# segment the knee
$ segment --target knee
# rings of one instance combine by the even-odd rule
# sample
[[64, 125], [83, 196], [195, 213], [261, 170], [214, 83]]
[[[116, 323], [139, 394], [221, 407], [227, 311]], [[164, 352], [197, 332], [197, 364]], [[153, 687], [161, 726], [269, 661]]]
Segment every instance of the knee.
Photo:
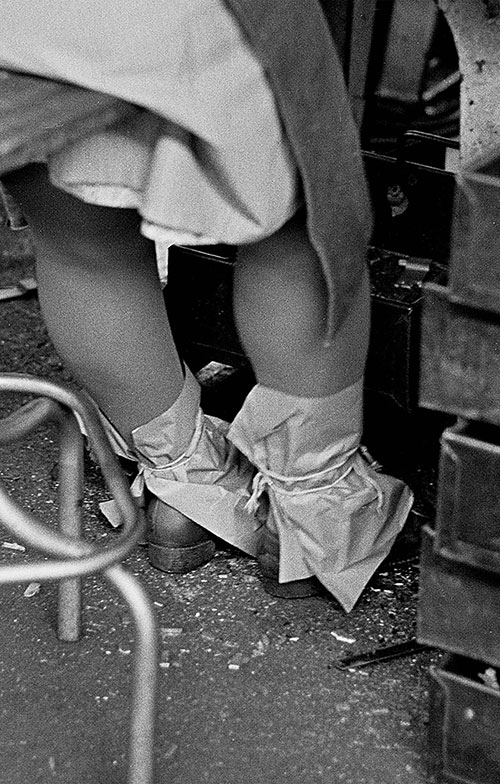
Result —
[[249, 323], [253, 330], [262, 331], [266, 340], [272, 339], [272, 335], [278, 333], [280, 341], [305, 350], [310, 346], [323, 341], [326, 329], [328, 300], [325, 280], [319, 258], [310, 243], [304, 223], [301, 219], [294, 219], [273, 235], [258, 243], [240, 248], [235, 274], [235, 309], [239, 322]]

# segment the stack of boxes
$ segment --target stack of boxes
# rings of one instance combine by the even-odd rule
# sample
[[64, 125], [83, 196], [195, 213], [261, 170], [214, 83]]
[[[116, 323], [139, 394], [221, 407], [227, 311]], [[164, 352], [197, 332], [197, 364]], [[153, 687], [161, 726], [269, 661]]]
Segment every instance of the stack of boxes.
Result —
[[426, 285], [422, 323], [420, 401], [422, 406], [456, 415], [457, 423], [442, 434], [435, 526], [423, 530], [418, 627], [419, 641], [449, 652], [440, 666], [434, 669], [430, 711], [430, 780], [474, 784], [498, 784], [500, 780], [500, 158], [486, 158], [460, 175], [454, 219], [448, 286]]

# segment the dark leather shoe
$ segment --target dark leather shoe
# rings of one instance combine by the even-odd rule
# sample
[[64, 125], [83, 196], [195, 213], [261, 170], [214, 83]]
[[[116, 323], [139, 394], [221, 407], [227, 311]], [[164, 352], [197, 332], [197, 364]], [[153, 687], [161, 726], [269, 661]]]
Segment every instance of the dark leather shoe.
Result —
[[148, 555], [151, 565], [164, 572], [182, 574], [193, 570], [209, 562], [215, 554], [215, 543], [213, 538], [207, 531], [178, 511], [156, 498], [152, 498], [148, 503], [146, 512], [147, 520], [147, 533]]
[[321, 595], [325, 593], [325, 589], [317, 578], [313, 577], [282, 583], [278, 582], [279, 568], [279, 543], [278, 536], [265, 527], [258, 547], [257, 560], [260, 571], [259, 577], [266, 592], [271, 595], [278, 598], [295, 599]]

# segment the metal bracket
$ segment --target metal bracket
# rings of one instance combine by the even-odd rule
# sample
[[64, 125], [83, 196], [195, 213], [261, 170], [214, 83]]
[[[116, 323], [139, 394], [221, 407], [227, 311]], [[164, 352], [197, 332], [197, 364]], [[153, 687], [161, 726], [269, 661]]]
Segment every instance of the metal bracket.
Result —
[[395, 284], [396, 288], [411, 289], [416, 286], [421, 289], [426, 277], [430, 271], [430, 260], [422, 258], [412, 258], [410, 259], [400, 258], [397, 263], [401, 269], [401, 274], [398, 280]]

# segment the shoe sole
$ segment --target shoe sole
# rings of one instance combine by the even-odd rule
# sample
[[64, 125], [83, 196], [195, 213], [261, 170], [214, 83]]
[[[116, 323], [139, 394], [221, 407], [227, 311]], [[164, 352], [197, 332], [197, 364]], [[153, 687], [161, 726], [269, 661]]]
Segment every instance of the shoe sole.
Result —
[[279, 567], [279, 547], [277, 537], [267, 530], [261, 542], [261, 548], [257, 555], [257, 560], [260, 572], [259, 578], [266, 593], [276, 598], [287, 599], [296, 599], [312, 597], [324, 594], [325, 590], [317, 578], [313, 577], [281, 583], [278, 581]]
[[180, 574], [184, 574], [202, 566], [210, 561], [215, 556], [215, 543], [212, 541], [205, 541], [197, 544], [185, 547], [174, 547], [170, 548], [164, 545], [158, 545], [150, 542], [148, 545], [148, 557], [151, 564], [154, 568], [167, 573]]
[[259, 578], [266, 593], [276, 598], [287, 599], [298, 599], [324, 595], [324, 589], [316, 578], [310, 578], [284, 583], [280, 583], [275, 579], [260, 574]]

